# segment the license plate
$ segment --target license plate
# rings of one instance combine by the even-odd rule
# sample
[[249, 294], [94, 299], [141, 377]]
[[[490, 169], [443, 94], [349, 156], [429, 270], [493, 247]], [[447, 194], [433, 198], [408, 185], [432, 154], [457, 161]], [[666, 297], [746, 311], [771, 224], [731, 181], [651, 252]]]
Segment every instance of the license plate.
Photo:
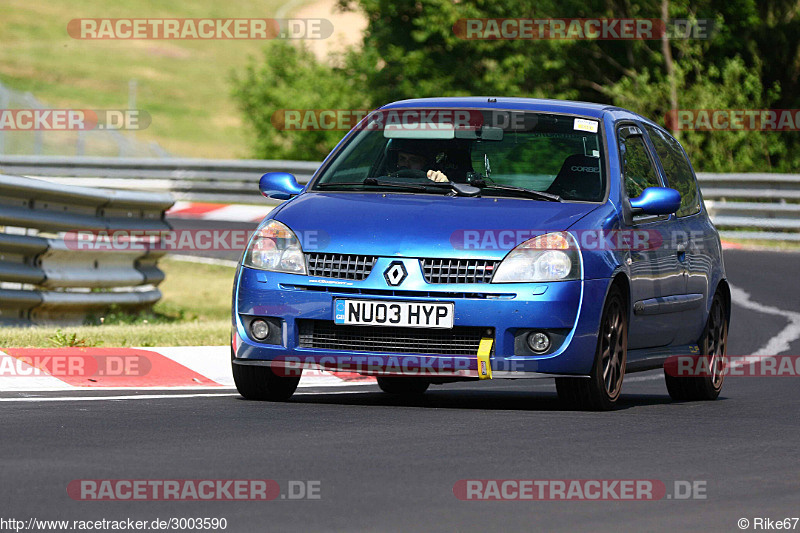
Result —
[[449, 329], [453, 327], [454, 303], [424, 302], [405, 302], [347, 299], [335, 299], [334, 304], [334, 323], [342, 325], [373, 325]]

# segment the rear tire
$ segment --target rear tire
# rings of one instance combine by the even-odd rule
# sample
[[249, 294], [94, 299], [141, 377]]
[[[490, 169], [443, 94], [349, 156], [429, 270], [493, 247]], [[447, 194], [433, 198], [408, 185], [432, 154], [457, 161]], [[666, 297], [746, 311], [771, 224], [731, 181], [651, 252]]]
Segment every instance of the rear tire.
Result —
[[430, 382], [424, 379], [407, 377], [377, 377], [377, 382], [382, 391], [390, 394], [407, 395], [421, 395], [428, 389]]
[[624, 377], [627, 355], [627, 334], [628, 320], [627, 311], [622, 292], [616, 284], [610, 290], [603, 309], [595, 357], [593, 367], [589, 378], [556, 378], [556, 387], [559, 398], [572, 407], [582, 410], [604, 411], [614, 409], [619, 398]]
[[727, 307], [719, 291], [714, 297], [706, 326], [699, 343], [702, 356], [706, 358], [702, 367], [710, 370], [710, 375], [695, 377], [679, 377], [670, 375], [665, 368], [665, 380], [670, 397], [677, 401], [710, 401], [718, 398], [724, 381], [724, 363], [727, 352], [727, 339], [729, 323]]
[[275, 374], [269, 366], [264, 366], [232, 364], [232, 371], [237, 391], [246, 399], [260, 401], [286, 401], [292, 396], [298, 385], [300, 377], [282, 377]]

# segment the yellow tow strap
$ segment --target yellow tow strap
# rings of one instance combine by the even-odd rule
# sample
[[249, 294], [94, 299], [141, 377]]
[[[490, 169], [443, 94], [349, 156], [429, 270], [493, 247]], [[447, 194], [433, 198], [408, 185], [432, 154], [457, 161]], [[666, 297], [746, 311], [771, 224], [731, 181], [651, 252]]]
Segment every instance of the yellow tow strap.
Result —
[[478, 371], [479, 379], [492, 379], [492, 372], [490, 358], [493, 342], [493, 338], [482, 338], [480, 342], [477, 355], [478, 363]]

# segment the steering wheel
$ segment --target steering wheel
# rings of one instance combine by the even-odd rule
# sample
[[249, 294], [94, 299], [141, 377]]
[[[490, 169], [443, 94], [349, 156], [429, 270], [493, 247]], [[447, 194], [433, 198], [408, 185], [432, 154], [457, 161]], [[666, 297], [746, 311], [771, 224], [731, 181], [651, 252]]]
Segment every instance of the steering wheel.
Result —
[[410, 179], [427, 179], [427, 173], [425, 170], [409, 169], [402, 169], [388, 175], [391, 177]]

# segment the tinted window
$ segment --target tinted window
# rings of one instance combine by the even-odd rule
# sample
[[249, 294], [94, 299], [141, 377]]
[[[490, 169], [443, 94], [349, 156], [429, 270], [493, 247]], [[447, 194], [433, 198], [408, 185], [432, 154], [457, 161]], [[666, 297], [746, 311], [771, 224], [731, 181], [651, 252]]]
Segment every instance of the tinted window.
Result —
[[376, 135], [363, 136], [362, 142], [356, 143], [349, 143], [345, 148], [338, 159], [339, 163], [329, 174], [329, 180], [342, 182], [361, 181], [370, 176], [370, 171], [373, 163], [372, 154], [379, 152], [383, 149], [385, 142], [380, 136]]
[[700, 211], [700, 204], [695, 181], [690, 165], [678, 142], [668, 134], [658, 129], [645, 125], [647, 131], [654, 146], [665, 173], [669, 186], [679, 191], [681, 195], [681, 204], [676, 216], [680, 217], [690, 215]]
[[656, 172], [647, 153], [647, 148], [641, 135], [628, 135], [630, 127], [622, 127], [620, 131], [619, 139], [622, 164], [622, 169], [626, 190], [629, 198], [637, 198], [646, 187], [660, 187]]
[[492, 178], [499, 183], [552, 192], [568, 199], [599, 201], [603, 197], [599, 140], [599, 135], [590, 135], [580, 132], [533, 132], [525, 134], [506, 135], [503, 142], [487, 143], [473, 148], [471, 156], [473, 168], [485, 173], [485, 157], [490, 160]]
[[[458, 110], [475, 122], [445, 121], [455, 113], [451, 108], [442, 110], [403, 108], [381, 111], [381, 121], [368, 119], [361, 131], [355, 132], [313, 185], [328, 191], [368, 190], [377, 192], [388, 188], [387, 181], [393, 185], [412, 184], [419, 180], [421, 185], [431, 184], [426, 177], [429, 170], [441, 171], [449, 181], [474, 184], [482, 189], [481, 196], [520, 196], [518, 191], [503, 190], [502, 186], [518, 187], [557, 195], [566, 201], [602, 201], [605, 195], [605, 168], [600, 123], [594, 119], [580, 119], [573, 116], [515, 111]], [[414, 115], [440, 117], [432, 122], [425, 122]], [[371, 183], [363, 184], [367, 178], [377, 178]]]

